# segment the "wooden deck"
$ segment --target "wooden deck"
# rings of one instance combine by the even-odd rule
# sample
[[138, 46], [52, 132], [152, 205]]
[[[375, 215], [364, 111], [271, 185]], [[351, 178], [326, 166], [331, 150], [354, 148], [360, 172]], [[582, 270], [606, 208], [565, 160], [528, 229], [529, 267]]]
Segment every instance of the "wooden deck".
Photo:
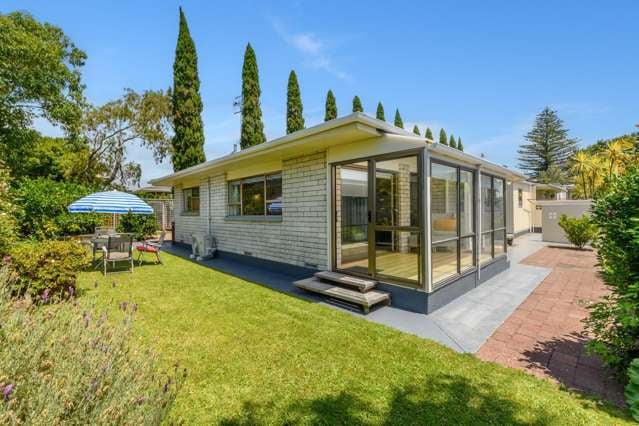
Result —
[[390, 294], [386, 292], [375, 290], [370, 290], [364, 293], [356, 290], [347, 289], [334, 284], [320, 281], [316, 277], [313, 277], [294, 282], [296, 286], [305, 290], [317, 293], [333, 298], [362, 306], [365, 312], [368, 312], [372, 306], [381, 303], [385, 303], [390, 304]]
[[356, 289], [361, 292], [366, 292], [374, 288], [376, 284], [376, 281], [347, 275], [335, 272], [327, 271], [321, 271], [314, 274], [315, 277], [321, 280], [335, 283], [344, 287]]

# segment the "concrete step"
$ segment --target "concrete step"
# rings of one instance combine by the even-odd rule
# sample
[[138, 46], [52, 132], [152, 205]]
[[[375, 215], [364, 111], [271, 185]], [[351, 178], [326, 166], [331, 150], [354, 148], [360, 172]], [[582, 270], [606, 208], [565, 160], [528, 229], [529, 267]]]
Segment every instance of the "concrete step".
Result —
[[298, 288], [324, 295], [325, 296], [362, 306], [364, 312], [368, 313], [371, 307], [379, 303], [383, 303], [390, 304], [390, 294], [377, 290], [370, 290], [364, 293], [321, 281], [315, 277], [305, 279], [294, 282]]
[[345, 287], [352, 288], [364, 293], [372, 289], [376, 286], [377, 282], [373, 280], [356, 277], [336, 272], [326, 271], [321, 271], [314, 274], [314, 276], [322, 281], [328, 282]]

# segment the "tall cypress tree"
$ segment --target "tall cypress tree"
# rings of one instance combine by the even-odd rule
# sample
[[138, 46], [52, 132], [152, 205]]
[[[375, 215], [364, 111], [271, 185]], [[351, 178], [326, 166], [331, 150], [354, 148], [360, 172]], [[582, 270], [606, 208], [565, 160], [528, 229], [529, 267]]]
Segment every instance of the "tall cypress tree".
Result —
[[455, 139], [453, 135], [451, 133], [449, 141], [449, 146], [453, 148], [457, 149], [457, 144]]
[[363, 108], [362, 105], [360, 98], [358, 96], [354, 96], [352, 103], [353, 104], [352, 109], [352, 111], [353, 113], [358, 112], [363, 112]]
[[337, 118], [338, 113], [337, 110], [336, 101], [331, 89], [327, 93], [325, 107], [325, 114], [324, 121], [328, 121]]
[[417, 135], [420, 135], [421, 136], [420, 130], [418, 126], [416, 125], [414, 125], [413, 129], [413, 133]]
[[577, 146], [577, 140], [568, 137], [568, 130], [564, 128], [563, 122], [555, 111], [546, 106], [537, 116], [535, 122], [531, 131], [526, 134], [525, 139], [529, 142], [521, 145], [518, 151], [519, 155], [519, 168], [523, 170], [527, 175], [534, 178], [539, 177], [540, 173], [547, 171], [551, 166], [555, 166], [563, 170], [567, 169], [567, 164], [569, 159], [576, 150]]
[[439, 139], [439, 143], [443, 145], [448, 145], [448, 142], [446, 133], [444, 129], [443, 128], [440, 130]]
[[266, 138], [264, 132], [260, 102], [261, 89], [260, 91], [258, 67], [255, 53], [250, 43], [248, 43], [245, 52], [242, 73], [242, 117], [241, 126], [240, 147], [243, 149], [265, 142]]
[[458, 136], [457, 145], [457, 149], [461, 151], [464, 151], [464, 149], [461, 138], [459, 137]]
[[376, 118], [380, 120], [385, 121], [385, 113], [384, 108], [381, 102], [378, 102], [376, 113]]
[[175, 135], [172, 139], [173, 154], [172, 159], [174, 171], [178, 171], [187, 168], [205, 161], [203, 124], [201, 117], [203, 106], [199, 91], [200, 82], [198, 76], [196, 48], [190, 34], [187, 22], [182, 9], [179, 8], [179, 31], [173, 67], [172, 114]]
[[394, 124], [395, 126], [400, 128], [404, 128], [403, 121], [400, 114], [398, 109], [396, 109], [395, 114], [394, 120]]
[[303, 116], [303, 108], [300, 90], [296, 74], [294, 70], [291, 70], [288, 81], [287, 94], [287, 134], [303, 129], [305, 124]]
[[434, 139], [431, 129], [427, 127], [425, 134], [425, 137], [430, 140], [433, 141]]

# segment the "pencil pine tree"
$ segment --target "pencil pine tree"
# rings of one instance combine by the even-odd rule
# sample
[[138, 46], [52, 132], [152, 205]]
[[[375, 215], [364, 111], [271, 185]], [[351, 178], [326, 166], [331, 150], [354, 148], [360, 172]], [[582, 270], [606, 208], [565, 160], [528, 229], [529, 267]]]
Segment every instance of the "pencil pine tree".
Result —
[[433, 135], [431, 129], [427, 127], [426, 131], [425, 132], [425, 137], [430, 140], [434, 140], [433, 137]]
[[404, 128], [403, 120], [402, 119], [400, 113], [398, 109], [396, 109], [395, 114], [394, 120], [394, 124], [395, 126], [400, 128]]
[[174, 171], [178, 171], [187, 168], [205, 161], [203, 123], [201, 117], [203, 106], [199, 91], [200, 82], [198, 77], [197, 56], [195, 45], [190, 33], [184, 12], [179, 7], [179, 30], [173, 67], [172, 116], [174, 131], [172, 142], [173, 153], [172, 160]]
[[420, 130], [418, 126], [416, 125], [414, 125], [413, 129], [413, 133], [417, 135], [420, 135], [421, 136]]
[[448, 142], [446, 133], [444, 129], [443, 128], [440, 130], [439, 139], [439, 143], [443, 145], [448, 145]]
[[376, 113], [376, 118], [380, 120], [385, 121], [385, 113], [384, 108], [381, 102], [378, 102]]
[[449, 140], [449, 146], [453, 148], [457, 149], [457, 144], [455, 139], [453, 135], [451, 133]]
[[354, 96], [352, 103], [353, 104], [352, 109], [352, 111], [353, 113], [358, 112], [363, 112], [363, 108], [362, 105], [360, 98], [358, 96]]
[[464, 149], [461, 138], [459, 136], [458, 138], [457, 145], [457, 149], [461, 151], [464, 151]]
[[325, 114], [324, 121], [328, 121], [337, 118], [338, 113], [337, 110], [336, 101], [331, 89], [327, 93], [325, 107]]
[[259, 81], [259, 75], [256, 57], [255, 53], [250, 43], [248, 43], [245, 52], [242, 73], [242, 113], [240, 143], [240, 147], [243, 149], [266, 142], [262, 118], [260, 99], [261, 91]]
[[289, 134], [299, 130], [304, 129], [305, 124], [303, 116], [303, 107], [300, 90], [296, 74], [294, 70], [291, 70], [288, 81], [287, 94], [287, 134]]

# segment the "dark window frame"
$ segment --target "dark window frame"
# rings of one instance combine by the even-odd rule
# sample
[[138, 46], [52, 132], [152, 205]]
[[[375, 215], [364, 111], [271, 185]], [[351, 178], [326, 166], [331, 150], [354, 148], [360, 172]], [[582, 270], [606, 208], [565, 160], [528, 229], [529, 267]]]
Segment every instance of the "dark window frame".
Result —
[[[432, 198], [428, 206], [431, 210], [430, 232], [431, 238], [431, 246], [427, 249], [432, 250], [435, 246], [453, 241], [456, 241], [456, 274], [442, 278], [438, 281], [434, 281], [433, 272], [433, 264], [429, 265], [431, 277], [431, 281], [434, 289], [441, 287], [457, 277], [475, 270], [477, 266], [476, 240], [477, 236], [476, 210], [475, 203], [476, 198], [477, 178], [476, 171], [471, 168], [437, 159], [432, 158], [430, 166], [430, 174], [431, 194], [432, 192], [432, 164], [439, 164], [456, 169], [456, 236], [436, 241], [432, 240], [433, 231], [432, 208]], [[469, 172], [472, 176], [471, 208], [464, 211], [470, 210], [472, 220], [472, 229], [470, 233], [461, 234], [461, 227], [460, 213], [461, 209], [461, 171]], [[472, 250], [472, 266], [462, 270], [461, 267], [461, 250], [462, 240], [471, 238]]]
[[[506, 255], [507, 251], [506, 224], [506, 182], [505, 178], [482, 172], [481, 176], [490, 177], [491, 187], [490, 185], [491, 203], [491, 222], [489, 230], [480, 229], [480, 238], [489, 233], [491, 237], [491, 258], [479, 264], [488, 264], [496, 258], [495, 253], [495, 235], [499, 232], [503, 232], [503, 251], [499, 256]], [[495, 181], [499, 179], [502, 183], [503, 225], [498, 228], [495, 228]], [[480, 181], [480, 193], [481, 191], [481, 179]]]
[[[282, 216], [283, 208], [281, 209], [279, 214], [269, 214], [267, 206], [278, 201], [281, 203], [282, 193], [282, 188], [280, 188], [280, 195], [279, 199], [267, 199], [267, 182], [269, 177], [278, 176], [280, 177], [280, 186], [282, 186], [282, 172], [280, 171], [254, 175], [227, 181], [227, 217], [273, 217]], [[243, 186], [243, 182], [255, 178], [262, 178], [262, 186], [263, 214], [244, 214]], [[230, 189], [232, 184], [237, 184], [239, 181], [239, 203], [235, 201], [231, 202], [231, 193]], [[231, 207], [239, 207], [239, 214], [231, 214]]]

